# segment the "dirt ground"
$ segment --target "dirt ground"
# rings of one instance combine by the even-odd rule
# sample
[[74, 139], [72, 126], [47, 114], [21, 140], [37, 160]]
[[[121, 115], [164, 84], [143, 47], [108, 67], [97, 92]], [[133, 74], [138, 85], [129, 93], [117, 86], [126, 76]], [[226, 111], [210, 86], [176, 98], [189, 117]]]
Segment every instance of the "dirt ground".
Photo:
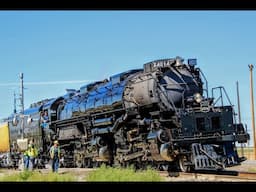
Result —
[[[76, 177], [76, 181], [82, 182], [85, 181], [85, 177], [89, 174], [89, 172], [94, 170], [95, 169], [81, 168], [59, 168], [58, 174], [65, 174], [70, 173]], [[21, 173], [22, 171], [23, 170], [13, 169], [0, 169], [0, 177], [13, 174], [16, 173]], [[51, 172], [51, 169], [49, 168], [45, 168], [47, 169], [36, 169], [33, 171], [41, 172], [39, 173], [45, 174]]]
[[[160, 174], [164, 179], [165, 181], [170, 182], [187, 182], [185, 181], [192, 182], [209, 182], [207, 181], [214, 182], [233, 182], [240, 181], [230, 178], [224, 178], [220, 176], [216, 175], [206, 175], [196, 174], [186, 175], [180, 174], [179, 176], [175, 177], [170, 177], [168, 173], [166, 172], [161, 172]], [[87, 176], [89, 172], [94, 170], [95, 169], [79, 168], [60, 168], [59, 170], [59, 174], [63, 174], [70, 173], [75, 176], [77, 181], [80, 182], [84, 182], [85, 180], [86, 174]], [[246, 160], [246, 161], [242, 163], [242, 165], [237, 166], [229, 168], [226, 169], [228, 170], [243, 171], [249, 171], [249, 172], [254, 169], [256, 172], [256, 161], [254, 160]], [[4, 168], [0, 169], [0, 177], [2, 176], [11, 174], [21, 172], [21, 170], [7, 169], [2, 169]], [[50, 166], [45, 169], [35, 170], [40, 172], [43, 174], [51, 172]], [[248, 181], [246, 180], [240, 180], [241, 181]]]
[[[242, 179], [238, 180], [234, 178], [231, 178], [234, 176], [230, 176], [230, 178], [224, 178], [223, 176], [219, 175], [208, 175], [196, 174], [197, 173], [190, 175], [184, 175], [177, 177], [171, 177], [167, 175], [163, 175], [166, 181], [177, 182], [185, 182], [187, 181], [192, 182], [190, 181], [197, 182], [241, 182], [256, 182], [256, 180], [250, 180]], [[254, 160], [247, 160], [243, 162], [242, 163], [242, 164], [237, 166], [226, 168], [226, 170], [234, 171], [251, 172], [256, 172], [256, 161]]]

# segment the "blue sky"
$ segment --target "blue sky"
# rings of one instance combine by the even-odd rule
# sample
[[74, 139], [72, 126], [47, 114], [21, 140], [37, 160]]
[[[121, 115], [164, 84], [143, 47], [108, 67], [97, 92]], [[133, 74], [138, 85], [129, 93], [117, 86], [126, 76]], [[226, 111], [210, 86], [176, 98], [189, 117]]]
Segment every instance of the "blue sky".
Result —
[[249, 72], [248, 63], [256, 64], [256, 21], [256, 11], [251, 11], [0, 11], [0, 64], [1, 68], [0, 83], [0, 118], [6, 117], [13, 112], [13, 92], [19, 93], [19, 73], [24, 72], [25, 94], [25, 109], [31, 103], [47, 98], [63, 95], [66, 88], [78, 88], [87, 83], [51, 84], [31, 85], [27, 82], [54, 82], [59, 81], [100, 80], [123, 71], [136, 68], [142, 68], [143, 64], [152, 60], [180, 56], [185, 59], [192, 58], [197, 58], [198, 62], [197, 66], [201, 68], [207, 78], [210, 88], [221, 85], [225, 87], [233, 104], [237, 110], [236, 81], [239, 81], [242, 120], [251, 130], [250, 95]]

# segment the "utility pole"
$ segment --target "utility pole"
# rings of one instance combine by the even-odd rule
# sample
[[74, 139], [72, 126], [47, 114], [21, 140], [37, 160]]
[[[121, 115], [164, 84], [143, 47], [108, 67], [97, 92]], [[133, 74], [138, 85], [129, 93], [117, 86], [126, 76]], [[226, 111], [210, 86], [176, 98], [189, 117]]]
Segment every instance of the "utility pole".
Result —
[[24, 136], [24, 93], [23, 78], [23, 73], [20, 73], [20, 84], [21, 82], [20, 86], [20, 90], [21, 94], [20, 94], [21, 110], [21, 116], [22, 122], [21, 124], [22, 128], [21, 126], [22, 130], [22, 132], [21, 136], [23, 140]]
[[241, 117], [240, 108], [240, 104], [239, 91], [239, 84], [237, 80], [236, 84], [237, 90], [237, 95], [238, 109], [238, 113], [239, 123], [241, 123]]
[[251, 101], [251, 105], [252, 121], [252, 129], [253, 133], [254, 147], [253, 145], [254, 153], [254, 160], [256, 160], [256, 150], [255, 152], [256, 146], [255, 130], [255, 126], [254, 111], [254, 104], [253, 89], [253, 72], [252, 74], [253, 68], [253, 64], [251, 64], [249, 65], [250, 73], [250, 85]]
[[14, 90], [14, 114], [18, 113], [17, 112], [16, 107], [16, 94]]
[[[237, 96], [238, 110], [238, 114], [239, 124], [241, 124], [241, 119], [240, 104], [239, 89], [239, 84], [237, 80], [236, 84], [237, 92]], [[244, 156], [243, 143], [241, 143], [241, 150], [242, 156]]]

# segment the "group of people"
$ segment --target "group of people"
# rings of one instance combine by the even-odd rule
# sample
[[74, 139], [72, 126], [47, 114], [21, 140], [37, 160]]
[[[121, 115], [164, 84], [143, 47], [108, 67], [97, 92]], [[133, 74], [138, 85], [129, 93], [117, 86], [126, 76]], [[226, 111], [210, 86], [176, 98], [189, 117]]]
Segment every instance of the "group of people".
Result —
[[[27, 149], [24, 153], [24, 169], [26, 170], [31, 169], [29, 170], [33, 170], [35, 166], [35, 162], [38, 156], [38, 150], [35, 145], [34, 143], [34, 139], [31, 139], [29, 142]], [[49, 154], [52, 162], [52, 171], [54, 172], [58, 172], [60, 157], [60, 149], [59, 144], [57, 140], [56, 139], [53, 143], [53, 145], [51, 146]], [[47, 128], [49, 122], [49, 118], [47, 110], [41, 113], [41, 115], [40, 124], [43, 129]]]
[[[38, 155], [38, 150], [35, 145], [34, 142], [33, 138], [29, 143], [28, 146], [27, 150], [24, 153], [24, 169], [27, 170], [33, 170], [35, 166], [35, 161]], [[59, 144], [57, 140], [56, 139], [50, 149], [50, 156], [52, 163], [51, 161], [52, 167], [52, 171], [54, 172], [58, 172], [60, 156], [60, 149]]]

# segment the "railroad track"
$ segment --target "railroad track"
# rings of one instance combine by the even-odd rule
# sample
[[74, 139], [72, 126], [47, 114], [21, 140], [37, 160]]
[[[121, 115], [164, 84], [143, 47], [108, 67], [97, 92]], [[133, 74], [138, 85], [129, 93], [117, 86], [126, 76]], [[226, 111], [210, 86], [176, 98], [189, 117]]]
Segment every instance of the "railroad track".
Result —
[[171, 181], [183, 181], [187, 179], [187, 181], [218, 181], [237, 182], [247, 182], [249, 181], [256, 182], [256, 173], [254, 172], [238, 172], [238, 174], [236, 175], [225, 175], [221, 174], [197, 173], [191, 173], [177, 172], [171, 173], [160, 171], [159, 170], [159, 174], [164, 177], [168, 177], [168, 180]]

